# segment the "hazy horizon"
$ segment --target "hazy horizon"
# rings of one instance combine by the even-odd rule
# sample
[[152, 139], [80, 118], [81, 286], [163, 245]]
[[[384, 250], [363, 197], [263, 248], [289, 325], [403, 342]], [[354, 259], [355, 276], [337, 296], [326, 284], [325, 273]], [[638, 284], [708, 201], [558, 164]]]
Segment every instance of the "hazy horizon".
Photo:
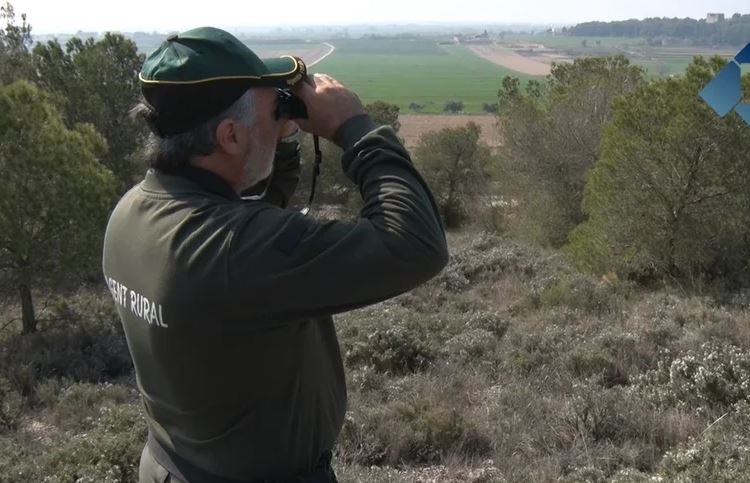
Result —
[[748, 13], [747, 0], [691, 1], [667, 0], [659, 2], [651, 0], [636, 0], [629, 2], [597, 2], [593, 0], [576, 0], [562, 4], [553, 0], [537, 0], [533, 5], [485, 0], [463, 0], [459, 7], [454, 3], [405, 2], [394, 0], [380, 0], [377, 12], [367, 8], [371, 3], [364, 2], [357, 8], [345, 0], [329, 0], [323, 8], [316, 8], [314, 4], [297, 0], [283, 2], [284, 8], [274, 7], [258, 8], [250, 3], [239, 3], [226, 0], [213, 0], [211, 11], [204, 8], [186, 8], [184, 4], [168, 0], [156, 3], [142, 0], [114, 3], [95, 2], [90, 0], [72, 0], [52, 3], [47, 0], [13, 0], [17, 14], [26, 13], [36, 35], [74, 33], [78, 31], [177, 31], [203, 25], [210, 25], [231, 30], [283, 27], [367, 25], [447, 25], [456, 24], [553, 25], [572, 24], [589, 21], [605, 21], [652, 17], [704, 18], [707, 12], [717, 12], [730, 16], [734, 13]]

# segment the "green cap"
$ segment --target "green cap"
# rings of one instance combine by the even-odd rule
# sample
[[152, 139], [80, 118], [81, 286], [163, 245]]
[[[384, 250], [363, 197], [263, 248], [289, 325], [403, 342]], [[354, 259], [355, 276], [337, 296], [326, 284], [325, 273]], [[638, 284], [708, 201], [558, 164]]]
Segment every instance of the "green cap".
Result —
[[186, 131], [214, 117], [227, 108], [248, 89], [254, 87], [290, 87], [306, 77], [307, 73], [305, 64], [301, 59], [291, 56], [262, 60], [246, 46], [230, 33], [213, 27], [201, 27], [177, 34], [170, 35], [162, 45], [148, 56], [139, 75], [143, 95], [152, 112], [146, 117], [150, 127], [158, 136], [167, 137]]

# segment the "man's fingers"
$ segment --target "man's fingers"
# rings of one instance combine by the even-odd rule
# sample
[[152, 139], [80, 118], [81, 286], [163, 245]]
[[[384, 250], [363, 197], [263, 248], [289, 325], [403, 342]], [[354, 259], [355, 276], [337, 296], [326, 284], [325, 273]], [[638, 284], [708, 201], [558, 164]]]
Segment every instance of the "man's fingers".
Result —
[[317, 73], [313, 75], [320, 81], [317, 85], [327, 85], [342, 86], [342, 84], [332, 77], [326, 74], [322, 73]]
[[328, 139], [332, 138], [339, 127], [347, 120], [363, 112], [361, 103], [357, 96], [332, 77], [325, 74], [315, 73], [310, 78], [310, 82], [297, 84], [294, 88], [294, 93], [307, 105], [308, 119], [297, 121], [301, 129]]
[[313, 78], [311, 83], [303, 82], [297, 83], [292, 89], [293, 92], [305, 102], [310, 96], [314, 94], [316, 87], [315, 81]]

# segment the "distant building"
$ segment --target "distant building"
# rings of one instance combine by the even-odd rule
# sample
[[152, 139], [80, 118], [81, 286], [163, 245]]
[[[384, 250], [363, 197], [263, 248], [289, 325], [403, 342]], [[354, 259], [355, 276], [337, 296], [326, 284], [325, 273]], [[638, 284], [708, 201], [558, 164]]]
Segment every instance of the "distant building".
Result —
[[711, 24], [720, 22], [725, 20], [725, 17], [723, 13], [708, 13], [706, 17], [706, 23]]
[[468, 35], [458, 34], [454, 39], [456, 43], [469, 44], [487, 44], [492, 43], [492, 39], [490, 37], [489, 33], [486, 29], [480, 34]]

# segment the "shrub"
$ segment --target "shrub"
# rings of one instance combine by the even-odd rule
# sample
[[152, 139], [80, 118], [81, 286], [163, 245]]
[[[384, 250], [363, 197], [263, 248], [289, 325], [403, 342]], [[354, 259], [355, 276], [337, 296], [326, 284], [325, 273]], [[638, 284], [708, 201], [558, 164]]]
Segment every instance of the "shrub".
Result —
[[408, 464], [437, 464], [446, 460], [449, 456], [456, 455], [468, 458], [487, 456], [493, 445], [488, 434], [474, 423], [466, 418], [462, 409], [419, 394], [414, 399], [394, 401], [371, 410], [348, 414], [340, 438], [341, 455], [345, 461], [366, 465], [379, 464], [395, 465]]
[[409, 107], [408, 105], [409, 110], [411, 110], [415, 112], [420, 112], [424, 109], [425, 105], [426, 104], [414, 102], [410, 102]]
[[55, 445], [34, 450], [11, 444], [7, 451], [13, 456], [9, 457], [0, 456], [0, 475], [12, 475], [5, 481], [12, 482], [43, 481], [47, 483], [130, 483], [137, 480], [138, 462], [146, 437], [146, 427], [142, 414], [136, 405], [121, 405], [115, 407], [103, 408], [93, 427], [85, 433], [76, 435]]
[[16, 430], [21, 416], [26, 405], [25, 399], [18, 391], [14, 390], [12, 386], [7, 379], [0, 377], [0, 433], [5, 430]]
[[497, 348], [497, 339], [493, 333], [482, 329], [470, 329], [449, 339], [444, 346], [442, 351], [446, 356], [463, 362], [469, 364], [474, 364], [491, 363], [493, 359], [487, 356]]
[[559, 264], [559, 257], [555, 255], [548, 255], [543, 252], [488, 234], [482, 234], [473, 238], [466, 248], [452, 251], [449, 265], [431, 283], [436, 284], [448, 291], [453, 292], [466, 290], [480, 282], [487, 281], [492, 283], [502, 276], [513, 274], [525, 280], [533, 278], [542, 279], [557, 260]]
[[746, 350], [732, 345], [709, 342], [702, 345], [698, 351], [691, 351], [684, 355], [675, 359], [670, 366], [669, 372], [670, 388], [679, 400], [688, 403], [726, 406], [742, 400], [747, 400], [750, 395], [750, 353]]
[[464, 107], [463, 101], [459, 100], [446, 100], [444, 107], [445, 112], [457, 113], [463, 111]]
[[688, 482], [704, 482], [727, 483], [747, 480], [747, 476], [750, 472], [750, 439], [743, 433], [728, 436], [720, 433], [716, 435], [708, 433], [704, 438], [693, 438], [666, 453], [660, 466], [658, 473], [669, 481]]
[[613, 390], [600, 391], [595, 387], [585, 384], [575, 384], [574, 392], [568, 403], [568, 422], [578, 435], [587, 438], [594, 442], [609, 441], [618, 442], [628, 434], [624, 431], [626, 422], [626, 415], [620, 406], [622, 392]]
[[605, 386], [622, 385], [627, 383], [627, 375], [622, 374], [622, 372], [615, 361], [604, 351], [593, 349], [579, 348], [581, 349], [574, 349], [566, 358], [566, 366], [575, 377], [585, 379], [595, 376], [601, 377]]
[[667, 353], [658, 363], [656, 368], [641, 376], [638, 381], [639, 388], [651, 399], [663, 406], [675, 405], [704, 410], [712, 408], [721, 409], [742, 401], [750, 401], [750, 353], [734, 345], [712, 341], [704, 343], [696, 350], [690, 350], [671, 359]]
[[437, 356], [439, 345], [435, 344], [436, 332], [440, 331], [440, 327], [430, 326], [430, 321], [415, 316], [407, 311], [399, 310], [395, 317], [388, 314], [388, 309], [383, 310], [384, 320], [376, 324], [366, 323], [350, 332], [351, 336], [341, 337], [345, 352], [345, 360], [348, 366], [373, 366], [377, 371], [401, 374], [411, 372], [426, 368]]
[[498, 103], [494, 102], [496, 103], [483, 103], [483, 110], [485, 113], [492, 114], [497, 114], [499, 109]]
[[51, 308], [52, 320], [58, 322], [35, 334], [15, 336], [4, 342], [5, 350], [0, 352], [0, 376], [6, 378], [12, 388], [26, 397], [34, 398], [37, 385], [48, 378], [66, 378], [73, 381], [96, 382], [132, 374], [133, 367], [122, 329], [109, 296], [102, 294], [81, 294], [65, 299], [59, 299]]
[[85, 428], [89, 422], [93, 421], [103, 409], [127, 402], [131, 395], [127, 387], [108, 383], [101, 384], [81, 383], [66, 384], [51, 380], [39, 385], [37, 392], [38, 398], [46, 403], [52, 415], [53, 422], [60, 427], [75, 429]]

